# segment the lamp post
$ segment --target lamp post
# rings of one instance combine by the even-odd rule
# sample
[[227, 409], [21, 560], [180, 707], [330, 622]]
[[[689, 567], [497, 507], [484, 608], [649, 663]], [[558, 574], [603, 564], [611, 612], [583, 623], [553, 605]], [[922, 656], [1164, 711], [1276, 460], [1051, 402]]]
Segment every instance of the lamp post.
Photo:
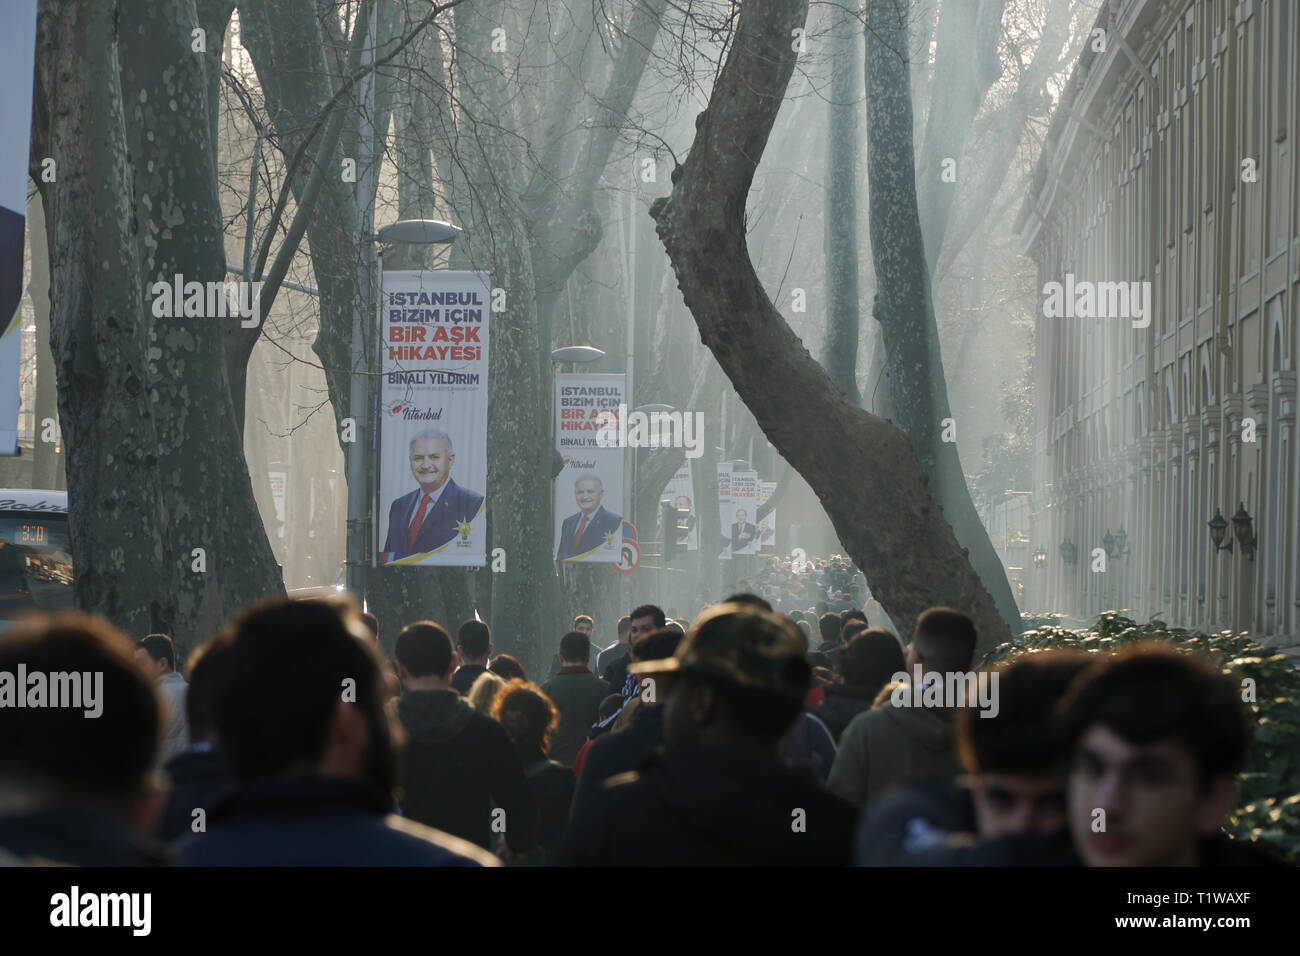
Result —
[[[382, 321], [382, 244], [398, 242], [417, 244], [451, 243], [462, 234], [462, 229], [449, 223], [433, 220], [401, 220], [382, 227], [374, 234], [365, 235], [371, 244], [381, 244], [376, 256], [375, 295], [375, 336], [366, 336], [365, 317], [367, 310], [359, 306], [354, 311], [351, 353], [352, 365], [349, 404], [357, 429], [347, 455], [348, 497], [347, 532], [347, 587], [364, 606], [373, 516], [372, 488], [378, 424], [376, 398], [378, 390], [372, 387], [372, 376], [377, 370], [377, 349], [367, 347], [376, 337]], [[370, 259], [366, 255], [360, 273], [360, 303], [369, 301], [371, 280]]]
[[1225, 546], [1223, 543], [1227, 526], [1227, 522], [1223, 517], [1220, 509], [1216, 507], [1216, 513], [1208, 523], [1212, 541], [1216, 551], [1225, 550], [1231, 552], [1233, 548], [1233, 542], [1230, 537]]
[[1253, 519], [1244, 507], [1244, 502], [1240, 502], [1238, 511], [1232, 519], [1234, 534], [1243, 554], [1250, 560], [1254, 560], [1257, 539], [1253, 532], [1252, 525]]

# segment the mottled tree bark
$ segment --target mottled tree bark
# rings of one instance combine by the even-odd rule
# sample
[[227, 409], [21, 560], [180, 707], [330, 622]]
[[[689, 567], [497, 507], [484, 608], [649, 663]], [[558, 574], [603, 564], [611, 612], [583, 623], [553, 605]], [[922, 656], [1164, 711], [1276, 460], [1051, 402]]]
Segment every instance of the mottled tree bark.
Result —
[[[816, 491], [841, 539], [895, 624], [906, 632], [923, 609], [936, 604], [950, 604], [969, 612], [981, 629], [981, 650], [1009, 637], [1009, 629], [949, 527], [905, 435], [898, 428], [846, 401], [772, 305], [751, 267], [743, 226], [746, 196], [795, 64], [790, 35], [806, 18], [808, 0], [756, 0], [741, 7], [737, 31], [705, 112], [696, 120], [697, 137], [683, 165], [673, 173], [673, 193], [650, 208], [700, 333], [773, 445]], [[773, 387], [771, 370], [781, 368], [781, 386]], [[832, 440], [837, 454], [825, 454]]]

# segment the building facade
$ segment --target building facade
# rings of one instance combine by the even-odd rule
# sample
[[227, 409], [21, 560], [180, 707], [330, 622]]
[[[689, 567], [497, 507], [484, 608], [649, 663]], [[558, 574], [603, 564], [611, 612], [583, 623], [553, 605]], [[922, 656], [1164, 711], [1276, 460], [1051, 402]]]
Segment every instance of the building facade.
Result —
[[1297, 293], [1300, 289], [1300, 168], [1296, 156], [1300, 5], [1290, 0], [1107, 0], [1059, 104], [1018, 223], [1025, 253], [1036, 261], [1043, 298], [1035, 348], [1036, 427], [1030, 546], [1040, 556], [1028, 576], [1026, 608], [1088, 619], [1111, 607], [1197, 629], [1248, 631], [1277, 646], [1300, 645], [1300, 445], [1296, 439]]

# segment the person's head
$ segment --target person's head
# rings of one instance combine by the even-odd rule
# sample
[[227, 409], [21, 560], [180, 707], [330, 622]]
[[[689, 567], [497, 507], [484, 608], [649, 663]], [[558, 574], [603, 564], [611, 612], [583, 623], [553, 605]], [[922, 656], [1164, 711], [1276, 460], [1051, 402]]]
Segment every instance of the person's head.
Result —
[[617, 626], [617, 638], [619, 642], [623, 643], [627, 642], [629, 633], [631, 626], [631, 619], [630, 615], [623, 615], [618, 619]]
[[573, 619], [573, 625], [572, 630], [581, 632], [591, 637], [594, 632], [594, 620], [590, 615], [580, 614]]
[[452, 675], [458, 662], [450, 637], [446, 630], [433, 621], [419, 621], [406, 626], [399, 634], [394, 645], [394, 651], [399, 677], [406, 688], [412, 690], [443, 690], [449, 688]]
[[473, 682], [466, 697], [466, 701], [473, 710], [486, 715], [490, 715], [497, 696], [506, 685], [506, 681], [494, 672], [487, 670], [479, 674]]
[[997, 667], [997, 710], [983, 712], [973, 706], [957, 708], [955, 718], [955, 748], [970, 779], [978, 832], [983, 839], [1032, 830], [1048, 831], [1066, 822], [1066, 774], [1068, 754], [1063, 743], [1057, 707], [1071, 681], [1096, 658], [1081, 650], [1058, 649], [1019, 656]]
[[847, 627], [849, 622], [854, 620], [859, 621], [865, 626], [870, 626], [865, 612], [859, 609], [850, 608], [841, 612], [840, 617], [842, 630]]
[[588, 475], [579, 478], [575, 481], [574, 488], [575, 500], [582, 514], [589, 516], [600, 507], [603, 496], [603, 483], [599, 477], [592, 475]]
[[652, 677], [661, 672], [673, 675], [665, 700], [664, 737], [669, 748], [693, 742], [738, 745], [772, 753], [801, 710], [810, 682], [810, 670], [790, 619], [747, 605], [722, 604], [707, 608], [695, 622], [672, 658], [638, 665], [640, 673]]
[[514, 679], [527, 680], [526, 672], [522, 665], [514, 656], [507, 654], [500, 654], [492, 659], [489, 668], [504, 680], [509, 681]]
[[692, 506], [691, 500], [688, 496], [680, 495], [675, 499], [674, 506], [678, 511], [690, 511]]
[[923, 612], [917, 620], [906, 658], [906, 666], [909, 674], [918, 663], [924, 673], [954, 674], [968, 672], [972, 665], [978, 635], [974, 622], [966, 615], [948, 607], [936, 607]]
[[833, 643], [838, 641], [841, 628], [840, 616], [832, 612], [825, 612], [818, 619], [818, 629], [822, 642]]
[[560, 719], [559, 712], [551, 700], [536, 684], [520, 680], [512, 680], [501, 689], [493, 704], [491, 714], [503, 727], [521, 756], [532, 757], [549, 753], [549, 736], [558, 728]]
[[860, 689], [863, 694], [874, 694], [891, 681], [892, 677], [904, 668], [904, 657], [901, 642], [885, 628], [869, 628], [857, 633], [854, 638], [838, 652], [837, 669], [845, 685]]
[[863, 621], [859, 619], [853, 618], [844, 623], [840, 633], [840, 642], [846, 645], [850, 643], [859, 635], [869, 629], [868, 625]]
[[757, 607], [765, 611], [772, 612], [773, 608], [769, 601], [757, 595], [750, 592], [743, 592], [728, 596], [722, 603], [734, 603]]
[[635, 608], [629, 615], [630, 621], [628, 641], [633, 642], [639, 637], [664, 627], [666, 620], [666, 615], [662, 609], [654, 605], [646, 604]]
[[1063, 733], [1071, 754], [1068, 797], [1069, 824], [1075, 846], [1086, 865], [1168, 866], [1197, 864], [1199, 838], [1214, 834], [1236, 801], [1235, 775], [1243, 763], [1251, 735], [1237, 686], [1208, 660], [1160, 644], [1139, 643], [1090, 665], [1070, 687], [1062, 704]]
[[162, 803], [162, 792], [153, 785], [150, 772], [159, 744], [162, 715], [152, 678], [132, 656], [132, 642], [107, 622], [78, 612], [67, 611], [51, 616], [28, 619], [0, 634], [0, 674], [15, 676], [22, 667], [29, 677], [26, 686], [17, 686], [17, 692], [29, 700], [32, 675], [47, 674], [47, 702], [56, 694], [66, 706], [0, 707], [0, 793], [11, 810], [70, 804], [93, 807], [143, 831], [151, 828]]
[[578, 631], [570, 631], [561, 638], [559, 646], [559, 656], [562, 664], [567, 666], [580, 665], [585, 666], [590, 658], [590, 641], [587, 635]]
[[484, 665], [492, 652], [491, 632], [489, 626], [481, 620], [475, 618], [464, 621], [458, 630], [457, 643], [462, 659], [461, 663], [468, 664]]
[[155, 678], [176, 670], [176, 662], [174, 644], [170, 636], [160, 633], [152, 633], [140, 639], [136, 644], [134, 656]]
[[363, 621], [373, 640], [378, 642], [379, 638], [379, 623], [377, 617], [372, 613], [364, 610], [361, 615]]
[[387, 693], [379, 656], [354, 604], [339, 598], [273, 599], [248, 606], [225, 629], [215, 711], [216, 734], [233, 775], [242, 782], [291, 773], [364, 780], [382, 794], [390, 794], [397, 780], [397, 754], [404, 742], [399, 728], [391, 724], [384, 705]]
[[427, 493], [435, 492], [443, 486], [448, 478], [455, 458], [453, 445], [450, 437], [444, 432], [433, 430], [424, 430], [413, 436], [409, 444], [409, 460], [411, 471], [418, 483], [422, 492]]
[[229, 659], [228, 650], [230, 642], [229, 634], [219, 633], [206, 641], [190, 655], [187, 665], [187, 679], [188, 687], [185, 697], [185, 710], [189, 736], [192, 744], [213, 744], [217, 742], [215, 712], [218, 690], [225, 673], [224, 668]]
[[737, 509], [735, 513], [736, 524], [743, 525], [747, 522], [747, 511], [744, 509]]

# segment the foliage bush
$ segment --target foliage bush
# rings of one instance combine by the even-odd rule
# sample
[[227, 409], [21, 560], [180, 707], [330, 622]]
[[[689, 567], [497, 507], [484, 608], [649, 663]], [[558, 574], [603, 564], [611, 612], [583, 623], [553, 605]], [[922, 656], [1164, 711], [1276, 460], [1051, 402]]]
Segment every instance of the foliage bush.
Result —
[[1212, 657], [1226, 674], [1245, 688], [1247, 679], [1254, 681], [1255, 700], [1246, 702], [1256, 720], [1254, 740], [1241, 777], [1241, 804], [1227, 819], [1223, 828], [1231, 838], [1266, 844], [1292, 864], [1300, 863], [1300, 671], [1291, 657], [1276, 653], [1247, 636], [1225, 632], [1213, 634], [1171, 627], [1156, 617], [1142, 625], [1114, 611], [1104, 613], [1086, 631], [1059, 627], [1059, 617], [1051, 614], [1025, 619], [1026, 630], [1016, 638], [993, 649], [980, 663], [984, 667], [1018, 654], [1070, 646], [1092, 652], [1112, 651], [1138, 641], [1159, 640]]

